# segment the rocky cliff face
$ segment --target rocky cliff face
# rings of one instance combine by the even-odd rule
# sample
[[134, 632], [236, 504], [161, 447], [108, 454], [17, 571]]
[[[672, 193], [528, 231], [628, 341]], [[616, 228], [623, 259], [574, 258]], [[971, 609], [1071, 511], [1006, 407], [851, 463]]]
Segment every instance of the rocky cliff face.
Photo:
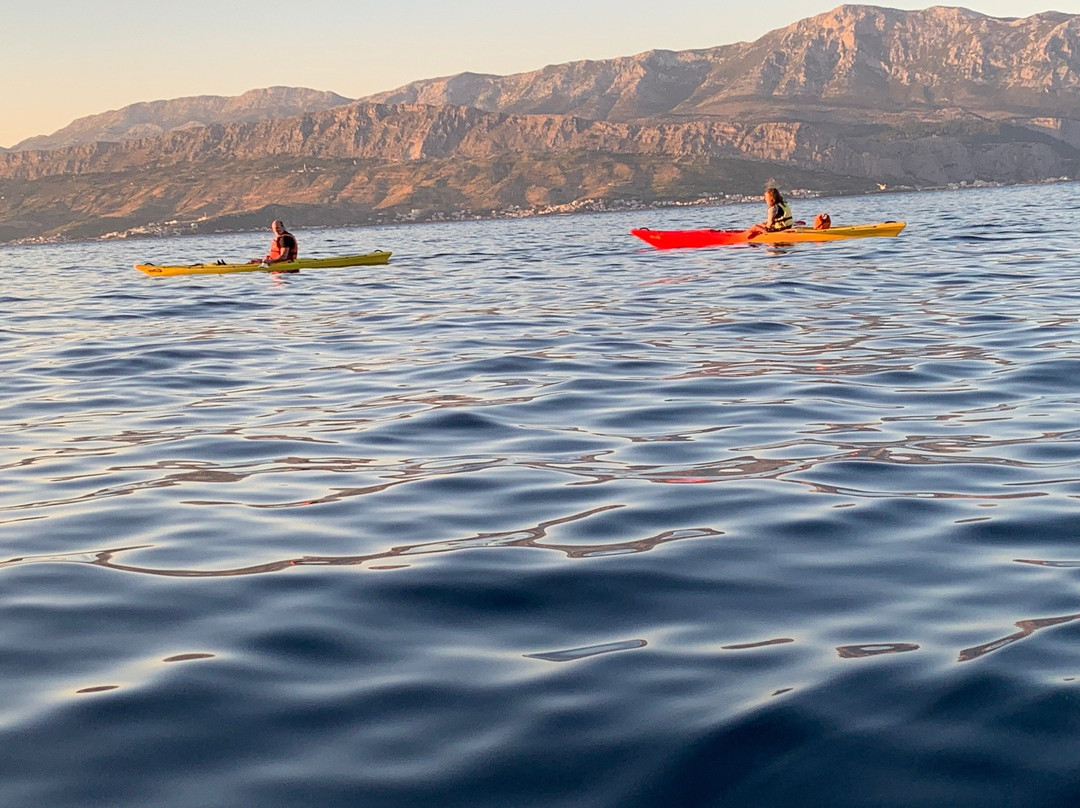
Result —
[[459, 104], [491, 111], [569, 114], [620, 121], [662, 115], [714, 115], [761, 110], [747, 102], [766, 101], [787, 111], [816, 105], [856, 107], [871, 111], [932, 110], [957, 106], [991, 114], [1026, 115], [1051, 110], [1060, 115], [1080, 115], [1080, 18], [1053, 12], [1020, 19], [999, 19], [957, 8], [936, 7], [912, 12], [870, 6], [846, 5], [772, 32], [757, 41], [684, 52], [654, 51], [626, 58], [555, 65], [534, 72], [502, 77], [470, 74], [420, 81], [363, 100], [385, 103]]
[[48, 151], [19, 151], [0, 155], [0, 179], [37, 180], [45, 177], [126, 171], [146, 166], [188, 165], [214, 157], [243, 161], [261, 161], [284, 155], [313, 158], [358, 159], [397, 162], [435, 159], [477, 159], [587, 151], [693, 157], [751, 156], [760, 159], [792, 159], [798, 147], [800, 123], [789, 123], [745, 126], [714, 121], [696, 121], [685, 123], [637, 124], [597, 121], [562, 115], [509, 115], [462, 107], [407, 105], [355, 104], [314, 115], [248, 124], [229, 124], [173, 132], [165, 136], [114, 143], [101, 142]]
[[53, 134], [33, 137], [16, 144], [11, 150], [45, 150], [103, 141], [111, 142], [152, 137], [175, 131], [219, 124], [291, 117], [310, 112], [316, 112], [349, 103], [350, 99], [332, 93], [301, 88], [272, 87], [250, 91], [235, 97], [203, 96], [139, 103], [115, 110], [79, 119]]
[[669, 113], [699, 89], [717, 65], [746, 46], [730, 46], [702, 51], [654, 51], [636, 56], [602, 61], [588, 61], [550, 66], [538, 71], [504, 77], [466, 73], [451, 77], [415, 82], [399, 89], [370, 96], [361, 100], [377, 103], [413, 103], [468, 106], [484, 110], [523, 114], [568, 114], [592, 119], [629, 120]]
[[[1004, 125], [956, 112], [902, 131], [883, 126], [851, 126], [794, 122], [735, 124], [709, 118], [680, 123], [632, 123], [590, 120], [564, 115], [509, 115], [462, 107], [358, 103], [299, 118], [199, 128], [136, 141], [90, 144], [49, 151], [29, 151], [0, 153], [0, 179], [25, 181], [175, 166], [186, 171], [206, 160], [224, 160], [258, 163], [281, 157], [396, 163], [429, 160], [488, 160], [577, 153], [646, 155], [671, 159], [751, 159], [857, 176], [872, 176], [893, 183], [935, 185], [971, 179], [1023, 181], [1073, 171], [1079, 154], [1073, 146], [1035, 129]], [[986, 170], [981, 155], [994, 151], [1000, 169], [995, 176]]]

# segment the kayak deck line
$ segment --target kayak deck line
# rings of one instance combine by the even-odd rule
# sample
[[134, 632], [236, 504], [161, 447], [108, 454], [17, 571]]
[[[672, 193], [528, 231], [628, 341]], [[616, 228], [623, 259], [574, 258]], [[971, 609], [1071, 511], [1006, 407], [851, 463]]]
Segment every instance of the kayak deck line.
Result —
[[294, 272], [304, 269], [316, 269], [379, 265], [387, 264], [392, 254], [390, 251], [377, 250], [369, 253], [321, 258], [305, 258], [271, 265], [246, 263], [232, 264], [222, 262], [164, 266], [152, 264], [134, 264], [135, 269], [152, 276], [171, 276], [197, 274], [227, 274], [241, 272]]
[[905, 222], [890, 221], [878, 223], [841, 226], [836, 226], [826, 229], [817, 229], [810, 227], [794, 227], [784, 230], [755, 234], [750, 230], [729, 230], [711, 229], [689, 230], [652, 230], [648, 228], [631, 229], [630, 233], [658, 249], [668, 249], [762, 243], [783, 244], [805, 242], [823, 242], [857, 238], [880, 237], [896, 237], [906, 226]]

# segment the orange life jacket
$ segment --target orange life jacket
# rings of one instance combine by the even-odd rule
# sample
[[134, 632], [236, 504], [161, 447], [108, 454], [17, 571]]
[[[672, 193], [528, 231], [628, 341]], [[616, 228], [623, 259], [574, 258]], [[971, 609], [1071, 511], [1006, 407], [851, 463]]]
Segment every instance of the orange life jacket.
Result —
[[294, 236], [290, 233], [286, 231], [275, 237], [268, 256], [268, 260], [276, 260], [280, 258], [284, 255], [287, 255], [287, 260], [291, 261], [296, 260], [298, 253], [298, 243]]

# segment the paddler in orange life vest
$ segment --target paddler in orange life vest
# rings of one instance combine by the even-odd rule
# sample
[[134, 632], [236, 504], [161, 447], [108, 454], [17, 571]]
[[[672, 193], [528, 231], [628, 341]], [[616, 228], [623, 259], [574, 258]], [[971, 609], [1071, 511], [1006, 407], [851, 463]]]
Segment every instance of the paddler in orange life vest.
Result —
[[770, 187], [765, 191], [764, 200], [768, 206], [768, 213], [766, 221], [752, 226], [749, 231], [754, 235], [788, 229], [793, 226], [793, 216], [790, 206], [785, 202], [778, 189]]
[[278, 263], [296, 260], [298, 255], [298, 243], [295, 237], [287, 231], [281, 220], [273, 220], [271, 228], [275, 235], [268, 254], [263, 258], [252, 259], [249, 263], [259, 263], [267, 266]]

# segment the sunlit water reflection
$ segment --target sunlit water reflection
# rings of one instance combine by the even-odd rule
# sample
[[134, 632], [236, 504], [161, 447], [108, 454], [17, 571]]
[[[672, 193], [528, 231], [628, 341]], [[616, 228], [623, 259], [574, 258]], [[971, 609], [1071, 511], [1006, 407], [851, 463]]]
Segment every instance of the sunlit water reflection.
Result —
[[7, 249], [0, 291], [0, 593], [0, 805], [358, 806], [1073, 805], [1080, 797], [1078, 749], [1080, 462], [1078, 185], [1056, 185], [1054, 230], [1045, 217], [1045, 187], [801, 202], [800, 217], [827, 208], [835, 221], [908, 220], [901, 238], [829, 244], [655, 252], [625, 234], [630, 227], [728, 226], [754, 219], [756, 209], [729, 208], [301, 233], [305, 254], [394, 249], [389, 266], [277, 275], [144, 278], [130, 264], [240, 257], [262, 249], [261, 234]]

